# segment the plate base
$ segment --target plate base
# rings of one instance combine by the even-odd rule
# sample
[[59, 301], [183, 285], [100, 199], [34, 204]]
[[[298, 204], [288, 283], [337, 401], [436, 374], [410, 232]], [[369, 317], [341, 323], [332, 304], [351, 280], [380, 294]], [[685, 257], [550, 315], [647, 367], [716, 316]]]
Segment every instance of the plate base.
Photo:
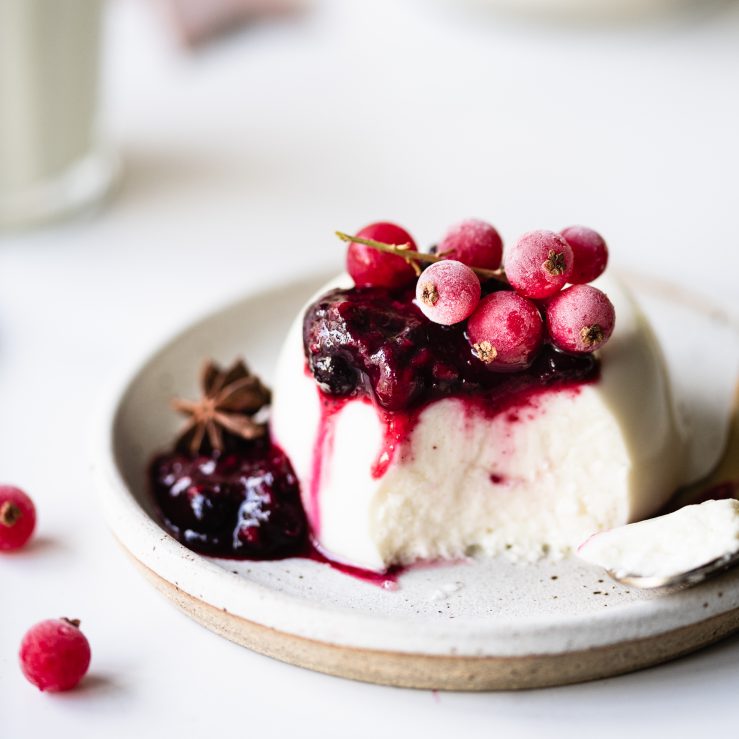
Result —
[[159, 576], [128, 552], [137, 567], [156, 589], [194, 620], [211, 631], [239, 645], [286, 663], [327, 674], [359, 681], [415, 689], [454, 691], [520, 690], [559, 686], [616, 676], [656, 665], [685, 655], [709, 645], [739, 631], [739, 609], [734, 609], [699, 622], [645, 639], [632, 640], [592, 649], [554, 654], [503, 657], [437, 656], [352, 648], [303, 638], [255, 623], [215, 607], [191, 595]]

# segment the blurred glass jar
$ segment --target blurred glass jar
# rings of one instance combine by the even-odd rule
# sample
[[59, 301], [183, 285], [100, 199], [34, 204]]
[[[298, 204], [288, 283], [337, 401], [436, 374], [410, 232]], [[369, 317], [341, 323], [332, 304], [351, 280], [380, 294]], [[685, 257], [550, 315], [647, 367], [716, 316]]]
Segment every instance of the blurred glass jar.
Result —
[[97, 201], [109, 190], [115, 174], [115, 157], [100, 142], [97, 123], [102, 0], [0, 0], [0, 227], [30, 225], [66, 215]]

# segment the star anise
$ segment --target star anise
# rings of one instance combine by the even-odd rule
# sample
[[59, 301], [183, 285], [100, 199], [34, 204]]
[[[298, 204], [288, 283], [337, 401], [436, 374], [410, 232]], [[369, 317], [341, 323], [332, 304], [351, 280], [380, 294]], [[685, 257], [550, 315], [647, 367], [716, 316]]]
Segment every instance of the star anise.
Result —
[[271, 401], [271, 392], [256, 375], [252, 374], [242, 359], [237, 359], [230, 367], [223, 369], [210, 359], [206, 361], [201, 372], [200, 381], [203, 397], [197, 401], [176, 398], [172, 402], [173, 408], [189, 418], [178, 436], [177, 445], [185, 445], [192, 454], [197, 454], [208, 444], [212, 450], [222, 451], [224, 447], [224, 435], [229, 434], [247, 440], [262, 438], [267, 432], [266, 424], [255, 420], [254, 416]]

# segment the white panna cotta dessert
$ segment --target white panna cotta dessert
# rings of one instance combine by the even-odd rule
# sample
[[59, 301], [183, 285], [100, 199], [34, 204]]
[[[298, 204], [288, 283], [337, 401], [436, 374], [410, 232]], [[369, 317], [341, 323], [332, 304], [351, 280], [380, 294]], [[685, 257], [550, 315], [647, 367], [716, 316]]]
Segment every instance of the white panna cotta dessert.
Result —
[[[654, 515], [683, 481], [684, 442], [678, 429], [661, 354], [649, 326], [628, 295], [616, 283], [602, 280], [600, 286], [613, 301], [619, 319], [610, 341], [601, 351], [598, 379], [534, 390], [490, 413], [464, 396], [435, 399], [411, 414], [383, 410], [362, 394], [338, 402], [336, 409], [305, 366], [302, 310], [287, 335], [277, 369], [272, 414], [272, 435], [291, 460], [301, 486], [303, 502], [315, 540], [330, 558], [376, 571], [418, 560], [453, 559], [479, 553], [533, 560], [545, 554], [567, 554], [592, 533]], [[328, 287], [352, 284], [347, 277]]]
[[348, 239], [347, 274], [325, 287], [296, 318], [286, 338], [276, 374], [271, 426], [274, 440], [292, 461], [314, 542], [329, 558], [377, 572], [416, 561], [499, 555], [526, 561], [566, 555], [591, 534], [655, 515], [686, 479], [686, 444], [675, 415], [664, 362], [654, 336], [638, 308], [618, 283], [599, 277], [607, 265], [608, 249], [596, 231], [575, 225], [560, 233], [530, 231], [505, 250], [505, 277], [499, 270], [503, 244], [494, 226], [471, 219], [452, 228], [437, 246], [442, 260], [414, 272], [410, 263], [439, 260], [437, 256], [419, 255], [410, 234], [392, 223], [372, 224]]

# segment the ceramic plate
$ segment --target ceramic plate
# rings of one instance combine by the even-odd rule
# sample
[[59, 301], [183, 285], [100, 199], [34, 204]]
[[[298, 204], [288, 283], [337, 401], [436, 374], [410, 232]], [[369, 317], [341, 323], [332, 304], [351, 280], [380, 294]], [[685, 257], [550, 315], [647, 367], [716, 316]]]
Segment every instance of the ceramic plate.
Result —
[[[315, 561], [294, 559], [271, 562], [248, 562], [208, 558], [190, 552], [159, 528], [147, 493], [146, 468], [153, 455], [169, 445], [180, 421], [168, 408], [172, 396], [196, 397], [198, 368], [207, 355], [225, 363], [242, 354], [268, 384], [283, 336], [302, 303], [326, 280], [323, 276], [256, 293], [206, 316], [162, 344], [121, 383], [104, 414], [94, 461], [105, 516], [116, 537], [155, 585], [200, 622], [238, 643], [295, 664], [356, 679], [406, 686], [446, 689], [496, 689], [553, 685], [605, 676], [653, 664], [705, 645], [739, 628], [739, 568], [693, 589], [665, 595], [639, 591], [616, 584], [598, 570], [573, 558], [524, 566], [497, 559], [412, 568], [400, 577], [398, 589], [393, 591], [354, 578]], [[736, 327], [730, 317], [674, 289], [629, 276], [663, 344], [684, 415], [694, 429], [693, 469], [715, 463], [724, 447], [739, 358]], [[702, 346], [728, 346], [722, 355], [702, 364], [692, 356], [690, 336], [703, 335]]]

